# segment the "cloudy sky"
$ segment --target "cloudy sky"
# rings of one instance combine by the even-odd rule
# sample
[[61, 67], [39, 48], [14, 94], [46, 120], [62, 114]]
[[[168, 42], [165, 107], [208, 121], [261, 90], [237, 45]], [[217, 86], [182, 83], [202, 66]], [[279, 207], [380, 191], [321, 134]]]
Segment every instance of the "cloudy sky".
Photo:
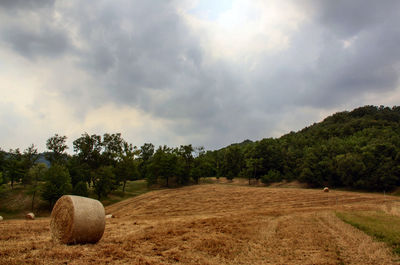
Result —
[[296, 131], [333, 113], [369, 104], [393, 106], [400, 103], [400, 0], [337, 0], [333, 1], [303, 0], [107, 0], [89, 1], [67, 0], [0, 0], [0, 147], [4, 150], [17, 147], [24, 149], [33, 142], [43, 152], [46, 140], [56, 133], [68, 136], [68, 144], [85, 132], [92, 134], [121, 132], [124, 139], [139, 146], [146, 142], [176, 146], [189, 143], [214, 149], [247, 139], [256, 140], [267, 137], [278, 137], [291, 131]]

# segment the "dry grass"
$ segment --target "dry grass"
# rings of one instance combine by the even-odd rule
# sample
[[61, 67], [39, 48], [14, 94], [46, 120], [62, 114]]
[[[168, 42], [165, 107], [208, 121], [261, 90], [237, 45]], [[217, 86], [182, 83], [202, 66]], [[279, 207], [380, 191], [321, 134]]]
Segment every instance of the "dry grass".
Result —
[[387, 200], [389, 201], [385, 201], [381, 206], [381, 210], [382, 210], [387, 213], [393, 215], [400, 217], [400, 200]]
[[264, 188], [212, 184], [188, 187], [177, 189], [156, 191], [123, 201], [106, 208], [106, 212], [118, 216], [113, 219], [107, 219], [106, 230], [100, 242], [94, 245], [65, 246], [51, 241], [48, 218], [40, 218], [34, 221], [16, 220], [0, 222], [0, 264], [107, 264], [292, 264], [399, 264], [395, 257], [384, 243], [374, 242], [369, 236], [335, 217], [334, 211], [365, 210], [375, 210], [385, 201], [382, 195], [332, 191], [326, 194], [319, 190]]

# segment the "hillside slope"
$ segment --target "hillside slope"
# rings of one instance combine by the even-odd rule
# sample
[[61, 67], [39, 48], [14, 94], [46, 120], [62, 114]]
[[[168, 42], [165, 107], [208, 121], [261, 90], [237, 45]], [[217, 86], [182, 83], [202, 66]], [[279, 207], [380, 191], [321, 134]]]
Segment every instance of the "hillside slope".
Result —
[[265, 183], [279, 182], [283, 180], [298, 180], [314, 187], [344, 187], [352, 189], [376, 191], [392, 191], [400, 186], [400, 107], [387, 107], [365, 106], [349, 111], [338, 112], [321, 121], [296, 132], [292, 132], [279, 138], [266, 138], [255, 142], [247, 141], [226, 147], [216, 151], [207, 153], [209, 159], [213, 164], [217, 175], [233, 178], [238, 176], [261, 179]]
[[65, 246], [53, 243], [50, 238], [48, 217], [33, 221], [13, 220], [0, 222], [0, 264], [42, 263], [51, 264], [71, 263], [76, 264], [257, 264], [398, 264], [399, 261], [384, 244], [373, 241], [370, 237], [335, 217], [334, 210], [372, 210], [397, 207], [389, 196], [334, 191], [326, 194], [318, 190], [261, 188], [213, 184], [150, 192], [143, 195], [120, 202], [106, 208], [106, 212], [116, 215], [116, 219], [107, 219], [106, 230], [102, 240], [94, 245]]

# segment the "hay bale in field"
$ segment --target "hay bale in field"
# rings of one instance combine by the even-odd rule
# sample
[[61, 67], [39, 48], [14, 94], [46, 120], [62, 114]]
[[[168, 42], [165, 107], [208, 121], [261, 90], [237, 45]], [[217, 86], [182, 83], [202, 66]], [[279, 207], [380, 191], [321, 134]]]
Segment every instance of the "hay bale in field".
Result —
[[25, 218], [28, 220], [34, 220], [35, 218], [34, 212], [33, 214], [32, 212], [27, 214], [26, 213]]
[[106, 219], [115, 218], [115, 216], [111, 214], [109, 214], [105, 216]]
[[52, 211], [50, 227], [53, 239], [65, 244], [76, 244], [95, 243], [100, 240], [104, 232], [105, 226], [105, 211], [102, 203], [97, 200], [84, 197], [69, 195], [63, 195], [56, 203]]
[[325, 192], [329, 192], [329, 188], [328, 187], [324, 187], [323, 191]]
[[1, 217], [0, 215], [0, 221], [4, 220], [3, 219], [2, 215]]

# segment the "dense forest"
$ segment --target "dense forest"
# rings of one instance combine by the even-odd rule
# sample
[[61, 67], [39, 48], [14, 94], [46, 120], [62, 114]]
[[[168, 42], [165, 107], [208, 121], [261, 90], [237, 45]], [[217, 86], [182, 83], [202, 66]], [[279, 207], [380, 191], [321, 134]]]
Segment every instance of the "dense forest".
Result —
[[297, 132], [291, 132], [279, 138], [268, 138], [253, 142], [249, 140], [214, 151], [205, 151], [203, 147], [194, 147], [189, 144], [174, 148], [163, 146], [156, 147], [150, 143], [146, 143], [139, 147], [134, 146], [123, 139], [120, 133], [96, 135], [83, 134], [73, 141], [73, 156], [67, 153], [66, 136], [55, 135], [47, 140], [46, 144], [48, 151], [40, 154], [35, 146], [31, 145], [22, 152], [18, 149], [6, 151], [0, 150], [0, 193], [8, 186], [12, 189], [16, 183], [26, 186], [32, 196], [40, 196], [52, 206], [61, 195], [69, 193], [86, 196], [91, 188], [99, 198], [105, 197], [113, 190], [120, 186], [124, 189], [128, 180], [146, 179], [150, 186], [163, 187], [174, 187], [198, 183], [200, 178], [215, 177], [224, 177], [231, 179], [238, 177], [247, 178], [250, 184], [260, 181], [267, 184], [275, 182], [296, 180], [306, 183], [311, 187], [341, 187], [377, 191], [391, 191], [400, 185], [400, 107], [364, 106], [350, 112], [346, 111], [333, 114], [322, 121]]
[[[349, 112], [340, 112], [328, 117], [321, 122], [305, 128], [297, 133], [292, 132], [277, 139], [265, 139], [253, 143], [248, 141], [241, 144], [232, 145], [216, 152], [215, 156], [224, 157], [220, 170], [221, 174], [230, 177], [238, 175], [259, 179], [265, 183], [269, 183], [284, 180], [297, 180], [307, 183], [312, 187], [328, 186], [333, 187], [343, 187], [376, 191], [391, 190], [400, 185], [400, 107], [386, 107], [364, 106]], [[229, 161], [236, 161], [234, 164]]]

